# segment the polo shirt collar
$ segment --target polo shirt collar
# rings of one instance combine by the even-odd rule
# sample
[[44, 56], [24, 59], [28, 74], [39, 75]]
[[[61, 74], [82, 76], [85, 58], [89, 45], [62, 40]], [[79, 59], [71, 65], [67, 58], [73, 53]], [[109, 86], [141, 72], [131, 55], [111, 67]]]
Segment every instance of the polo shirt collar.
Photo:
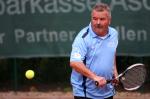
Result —
[[111, 36], [110, 32], [109, 31], [109, 26], [108, 29], [108, 34], [102, 37], [97, 35], [92, 29], [91, 22], [89, 25], [89, 31], [93, 38], [97, 38], [96, 37], [103, 39], [105, 39], [110, 36]]

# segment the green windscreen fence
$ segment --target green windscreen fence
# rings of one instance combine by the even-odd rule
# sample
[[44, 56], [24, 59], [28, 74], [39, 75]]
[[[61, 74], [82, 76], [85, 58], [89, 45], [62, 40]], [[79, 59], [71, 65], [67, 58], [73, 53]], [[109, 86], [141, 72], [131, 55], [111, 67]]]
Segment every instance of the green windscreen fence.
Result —
[[50, 57], [69, 56], [71, 49], [71, 45], [75, 37], [79, 31], [90, 23], [90, 16], [92, 8], [96, 2], [105, 2], [109, 4], [111, 8], [112, 12], [112, 21], [111, 26], [116, 28], [119, 33], [119, 45], [117, 51], [117, 55], [141, 56], [149, 56], [150, 54], [150, 13], [150, 0], [0, 0], [0, 58], [19, 57]]

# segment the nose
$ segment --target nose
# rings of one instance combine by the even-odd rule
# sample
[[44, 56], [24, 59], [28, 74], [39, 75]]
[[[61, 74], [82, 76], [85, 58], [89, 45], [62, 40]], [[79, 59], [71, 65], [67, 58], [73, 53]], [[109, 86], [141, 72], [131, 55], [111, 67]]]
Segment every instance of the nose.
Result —
[[100, 20], [98, 18], [97, 23], [98, 24], [100, 24]]

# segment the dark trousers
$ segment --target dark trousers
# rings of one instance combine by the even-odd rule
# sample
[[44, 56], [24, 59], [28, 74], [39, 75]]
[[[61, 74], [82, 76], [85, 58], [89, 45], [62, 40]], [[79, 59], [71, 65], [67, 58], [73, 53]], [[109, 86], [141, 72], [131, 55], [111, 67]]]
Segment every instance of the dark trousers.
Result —
[[[74, 96], [74, 99], [91, 99], [93, 98], [88, 98], [82, 97]], [[110, 97], [106, 98], [103, 99], [113, 99], [113, 96]]]

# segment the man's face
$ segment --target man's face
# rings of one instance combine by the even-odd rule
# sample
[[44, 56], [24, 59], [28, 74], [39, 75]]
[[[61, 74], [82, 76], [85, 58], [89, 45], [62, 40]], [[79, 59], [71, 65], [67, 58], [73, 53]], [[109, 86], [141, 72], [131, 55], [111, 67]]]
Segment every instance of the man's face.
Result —
[[99, 12], [95, 10], [92, 11], [91, 20], [92, 28], [95, 33], [100, 36], [105, 36], [106, 35], [108, 31], [108, 27], [110, 23], [111, 19], [109, 13], [110, 12], [104, 11]]

